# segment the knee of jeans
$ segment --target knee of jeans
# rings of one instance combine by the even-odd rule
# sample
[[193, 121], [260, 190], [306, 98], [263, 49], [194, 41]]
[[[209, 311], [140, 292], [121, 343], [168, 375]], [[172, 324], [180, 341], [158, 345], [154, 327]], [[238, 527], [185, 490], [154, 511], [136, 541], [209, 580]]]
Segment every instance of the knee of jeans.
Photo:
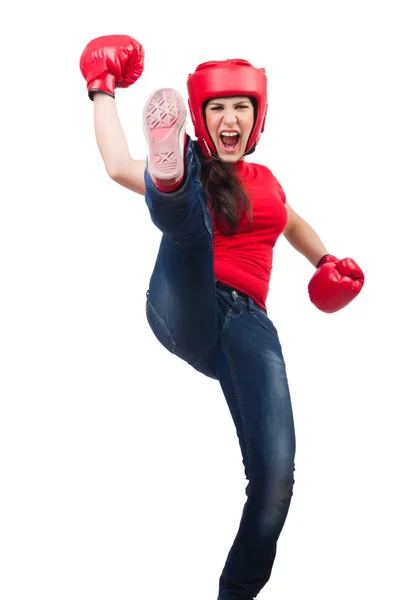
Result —
[[261, 502], [266, 503], [278, 504], [282, 505], [286, 502], [289, 502], [293, 494], [293, 489], [295, 481], [292, 471], [291, 474], [269, 475], [261, 479], [257, 478], [249, 483], [246, 490], [257, 495]]
[[281, 506], [289, 504], [293, 494], [295, 465], [291, 447], [289, 455], [280, 456], [270, 464], [267, 457], [251, 464], [250, 482], [247, 487], [247, 491], [249, 491], [257, 498], [258, 502], [264, 505]]
[[149, 325], [152, 331], [157, 339], [166, 349], [172, 353], [175, 353], [176, 346], [176, 342], [175, 340], [169, 331], [167, 326], [163, 319], [160, 317], [148, 299], [146, 305], [146, 314]]
[[[260, 526], [267, 531], [269, 535], [278, 535], [283, 525], [288, 513], [292, 498], [294, 481], [293, 477], [289, 477], [281, 478], [280, 478], [268, 485], [263, 486], [257, 494], [256, 500], [260, 517]], [[255, 491], [251, 492], [255, 495]]]
[[275, 483], [274, 488], [272, 491], [272, 495], [274, 503], [278, 506], [281, 507], [289, 505], [290, 502], [293, 495], [293, 489], [295, 481], [293, 475], [292, 476], [279, 478]]

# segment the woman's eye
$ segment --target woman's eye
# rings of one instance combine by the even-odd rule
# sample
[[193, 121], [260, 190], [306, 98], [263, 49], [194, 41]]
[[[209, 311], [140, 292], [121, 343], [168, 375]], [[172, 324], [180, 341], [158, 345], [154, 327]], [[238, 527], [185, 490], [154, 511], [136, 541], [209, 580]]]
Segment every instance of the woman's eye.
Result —
[[[214, 111], [218, 111], [223, 110], [224, 107], [220, 106], [213, 106], [209, 108], [211, 109], [209, 110]], [[243, 105], [238, 105], [237, 104], [236, 109], [247, 109], [250, 107], [247, 105], [241, 104]]]

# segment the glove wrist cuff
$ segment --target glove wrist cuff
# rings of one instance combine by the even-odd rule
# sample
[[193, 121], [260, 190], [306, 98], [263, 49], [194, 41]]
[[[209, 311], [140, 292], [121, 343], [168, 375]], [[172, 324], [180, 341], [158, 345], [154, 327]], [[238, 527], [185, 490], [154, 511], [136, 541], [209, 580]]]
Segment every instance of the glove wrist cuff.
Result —
[[325, 254], [318, 262], [316, 266], [316, 270], [317, 269], [324, 264], [330, 262], [336, 262], [340, 261], [333, 255], [329, 254]]
[[116, 80], [115, 76], [109, 73], [110, 72], [105, 72], [99, 77], [89, 80], [88, 86], [88, 91], [90, 99], [93, 100], [93, 96], [94, 92], [102, 92], [107, 94], [115, 98], [115, 92]]

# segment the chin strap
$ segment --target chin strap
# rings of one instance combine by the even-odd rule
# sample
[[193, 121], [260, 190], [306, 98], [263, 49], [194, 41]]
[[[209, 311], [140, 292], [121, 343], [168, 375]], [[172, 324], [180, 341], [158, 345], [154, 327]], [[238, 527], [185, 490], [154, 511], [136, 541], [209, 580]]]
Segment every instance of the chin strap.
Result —
[[244, 153], [244, 156], [251, 154], [255, 151], [256, 147], [256, 144], [254, 144], [250, 150]]

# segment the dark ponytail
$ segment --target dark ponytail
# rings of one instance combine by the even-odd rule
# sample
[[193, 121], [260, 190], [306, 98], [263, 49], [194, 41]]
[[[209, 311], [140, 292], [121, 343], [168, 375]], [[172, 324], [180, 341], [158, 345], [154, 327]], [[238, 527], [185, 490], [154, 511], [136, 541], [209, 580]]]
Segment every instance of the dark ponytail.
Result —
[[235, 233], [240, 222], [241, 217], [245, 214], [250, 222], [252, 218], [252, 213], [250, 200], [248, 195], [236, 173], [234, 166], [217, 158], [208, 158], [204, 156], [197, 141], [194, 142], [195, 149], [200, 159], [201, 167], [200, 176], [202, 185], [207, 198], [209, 209], [211, 210], [215, 223], [224, 235], [229, 235]]

